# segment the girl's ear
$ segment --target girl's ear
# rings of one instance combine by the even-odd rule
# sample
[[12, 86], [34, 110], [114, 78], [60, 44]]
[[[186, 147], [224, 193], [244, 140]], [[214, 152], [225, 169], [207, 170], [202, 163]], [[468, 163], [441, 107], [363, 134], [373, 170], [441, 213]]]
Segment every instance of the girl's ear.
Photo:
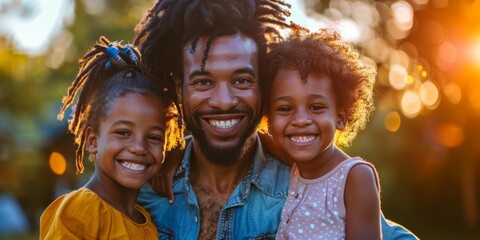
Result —
[[97, 138], [93, 129], [94, 128], [88, 127], [86, 131], [86, 142], [87, 150], [91, 153], [89, 154], [93, 154], [97, 153], [98, 148], [97, 145]]
[[175, 91], [177, 95], [177, 97], [182, 103], [183, 99], [183, 89], [182, 82], [179, 78], [175, 76], [176, 77], [173, 77], [175, 87]]
[[344, 110], [340, 110], [337, 112], [336, 127], [339, 130], [343, 130], [345, 128], [346, 122], [346, 115]]

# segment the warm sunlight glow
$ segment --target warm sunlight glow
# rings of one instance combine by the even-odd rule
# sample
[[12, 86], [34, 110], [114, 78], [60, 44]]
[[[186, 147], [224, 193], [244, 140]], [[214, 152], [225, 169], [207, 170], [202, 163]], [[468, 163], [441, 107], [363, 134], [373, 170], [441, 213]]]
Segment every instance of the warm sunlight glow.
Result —
[[436, 59], [436, 65], [442, 70], [447, 70], [451, 68], [453, 64], [457, 61], [457, 48], [451, 43], [447, 41], [445, 41], [438, 47]]
[[454, 124], [444, 124], [439, 127], [437, 135], [438, 142], [442, 145], [446, 147], [452, 148], [457, 146], [461, 144], [463, 142], [464, 138], [464, 132], [462, 127], [458, 125]]
[[391, 132], [395, 132], [400, 128], [401, 124], [401, 118], [398, 112], [394, 111], [390, 111], [385, 117], [384, 121], [384, 125], [387, 130]]
[[443, 90], [445, 95], [449, 101], [453, 104], [458, 104], [460, 101], [462, 97], [462, 93], [460, 88], [456, 83], [452, 82], [446, 85]]
[[473, 45], [472, 54], [472, 60], [476, 62], [476, 64], [480, 65], [480, 39]]
[[475, 109], [480, 110], [480, 92], [473, 90], [469, 92], [469, 100], [471, 104]]
[[59, 175], [63, 175], [66, 169], [66, 165], [67, 166], [65, 158], [61, 153], [57, 152], [52, 152], [49, 159], [49, 164], [50, 168], [55, 174]]
[[410, 118], [413, 118], [419, 115], [422, 109], [422, 103], [420, 98], [418, 95], [411, 91], [406, 91], [403, 96], [401, 100], [401, 108], [404, 115]]

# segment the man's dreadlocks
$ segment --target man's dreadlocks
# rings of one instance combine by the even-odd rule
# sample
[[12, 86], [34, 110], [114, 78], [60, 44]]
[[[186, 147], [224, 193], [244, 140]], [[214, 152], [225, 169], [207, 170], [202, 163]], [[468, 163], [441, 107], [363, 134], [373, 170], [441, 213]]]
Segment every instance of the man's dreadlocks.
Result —
[[182, 51], [187, 44], [191, 43], [191, 50], [195, 51], [197, 41], [203, 37], [208, 37], [207, 44], [202, 62], [202, 71], [205, 66], [211, 44], [215, 37], [242, 33], [251, 38], [256, 42], [259, 53], [260, 62], [266, 52], [267, 41], [273, 41], [282, 38], [279, 29], [291, 28], [291, 24], [286, 23], [286, 19], [290, 14], [288, 9], [290, 5], [280, 0], [158, 0], [150, 10], [148, 10], [142, 21], [137, 25], [134, 43], [139, 49], [142, 54], [144, 62], [158, 79], [166, 79], [174, 76], [183, 81]]

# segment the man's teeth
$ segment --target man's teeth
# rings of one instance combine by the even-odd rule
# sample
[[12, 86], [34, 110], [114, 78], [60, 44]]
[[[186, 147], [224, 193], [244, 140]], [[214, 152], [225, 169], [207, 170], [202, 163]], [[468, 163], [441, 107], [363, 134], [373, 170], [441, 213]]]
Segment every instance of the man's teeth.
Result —
[[315, 139], [315, 135], [311, 135], [309, 136], [290, 136], [290, 138], [293, 142], [300, 143], [304, 143], [312, 141]]
[[211, 125], [218, 128], [229, 128], [234, 126], [237, 125], [240, 120], [241, 119], [233, 119], [231, 120], [211, 120], [209, 121], [210, 125]]
[[147, 166], [143, 164], [139, 164], [131, 162], [122, 161], [121, 164], [123, 166], [128, 169], [136, 171], [141, 171], [145, 169], [146, 167]]

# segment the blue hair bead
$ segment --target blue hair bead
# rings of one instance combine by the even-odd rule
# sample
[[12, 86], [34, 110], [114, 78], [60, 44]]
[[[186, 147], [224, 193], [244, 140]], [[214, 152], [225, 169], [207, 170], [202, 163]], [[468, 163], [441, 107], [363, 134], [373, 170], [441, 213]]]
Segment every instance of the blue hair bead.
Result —
[[109, 46], [106, 51], [112, 61], [113, 64], [120, 65], [127, 65], [125, 61], [122, 59], [120, 55], [119, 56], [120, 51], [117, 47], [110, 45]]
[[133, 62], [137, 64], [138, 63], [138, 59], [137, 55], [133, 52], [132, 47], [131, 45], [127, 45], [127, 46], [123, 48], [124, 52], [128, 54]]
[[111, 63], [108, 59], [107, 62], [105, 64], [105, 68], [108, 69], [111, 67]]

